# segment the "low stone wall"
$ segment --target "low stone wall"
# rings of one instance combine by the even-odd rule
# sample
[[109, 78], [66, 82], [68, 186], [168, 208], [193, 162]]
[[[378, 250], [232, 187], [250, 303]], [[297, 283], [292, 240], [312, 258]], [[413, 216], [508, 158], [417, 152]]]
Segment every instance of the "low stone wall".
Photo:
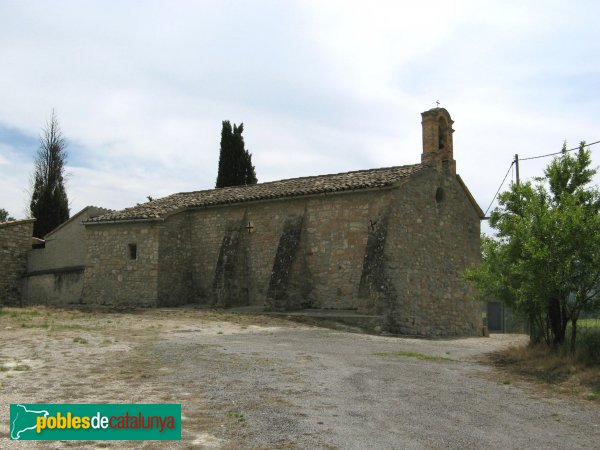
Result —
[[82, 297], [84, 274], [84, 266], [79, 266], [55, 270], [32, 272], [27, 275], [23, 297], [23, 303], [28, 305], [37, 304], [57, 306], [64, 306], [82, 303]]
[[0, 305], [20, 305], [22, 301], [23, 277], [25, 275], [27, 267], [27, 255], [28, 251], [31, 247], [31, 239], [33, 231], [33, 225], [35, 218], [30, 220], [26, 220], [2, 223], [0, 225]]

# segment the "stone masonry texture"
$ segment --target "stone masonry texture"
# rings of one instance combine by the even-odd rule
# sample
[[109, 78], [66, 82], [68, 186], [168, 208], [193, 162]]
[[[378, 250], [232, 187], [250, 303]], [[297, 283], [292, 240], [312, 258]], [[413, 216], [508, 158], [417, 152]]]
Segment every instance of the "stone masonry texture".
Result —
[[[479, 260], [479, 216], [455, 176], [426, 168], [398, 185], [388, 188], [186, 210], [157, 221], [92, 225], [87, 227], [88, 258], [86, 262], [84, 301], [109, 305], [152, 306], [170, 306], [189, 303], [211, 304], [217, 306], [269, 305], [273, 309], [294, 309], [305, 307], [354, 310], [366, 314], [383, 314], [383, 327], [389, 331], [421, 335], [466, 335], [480, 332], [479, 305], [469, 299], [470, 292], [462, 278], [463, 269]], [[130, 243], [137, 244], [137, 260], [132, 261], [127, 251]]]
[[20, 221], [8, 222], [0, 224], [0, 305], [20, 305], [22, 301], [22, 293], [24, 281], [24, 277], [27, 267], [27, 254], [31, 246], [31, 241], [33, 230], [33, 224], [34, 220], [24, 220]]
[[[160, 226], [143, 222], [135, 223], [116, 224], [108, 226], [86, 227], [86, 260], [82, 303], [122, 308], [158, 306], [159, 245]], [[135, 257], [130, 253], [135, 248]]]

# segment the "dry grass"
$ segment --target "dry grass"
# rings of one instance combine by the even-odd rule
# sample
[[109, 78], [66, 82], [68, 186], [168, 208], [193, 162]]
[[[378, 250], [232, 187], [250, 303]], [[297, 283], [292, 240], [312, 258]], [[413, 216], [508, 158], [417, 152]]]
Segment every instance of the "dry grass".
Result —
[[508, 384], [512, 381], [526, 380], [534, 382], [546, 392], [562, 394], [573, 396], [590, 401], [600, 403], [600, 367], [590, 367], [571, 355], [554, 352], [545, 345], [511, 346], [505, 350], [487, 355], [492, 364], [501, 370], [503, 383]]

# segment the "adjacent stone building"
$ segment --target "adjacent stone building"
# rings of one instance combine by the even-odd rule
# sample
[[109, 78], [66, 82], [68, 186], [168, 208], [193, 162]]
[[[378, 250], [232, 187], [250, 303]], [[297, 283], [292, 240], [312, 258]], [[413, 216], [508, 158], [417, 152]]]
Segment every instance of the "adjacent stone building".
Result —
[[0, 305], [20, 305], [22, 301], [23, 289], [23, 278], [26, 272], [27, 266], [27, 255], [32, 243], [33, 225], [35, 219], [23, 220], [0, 223]]
[[291, 179], [250, 185], [176, 194], [120, 211], [100, 215], [85, 222], [85, 265], [81, 303], [115, 306], [170, 306], [195, 303], [226, 307], [251, 305], [282, 311], [310, 308], [349, 310], [380, 317], [382, 327], [391, 332], [425, 335], [466, 335], [479, 333], [481, 326], [480, 306], [470, 300], [470, 292], [462, 277], [465, 268], [479, 261], [481, 210], [458, 175], [453, 157], [452, 121], [446, 109], [436, 108], [422, 113], [423, 149], [420, 164]]
[[23, 304], [32, 304], [68, 305], [81, 303], [84, 277], [86, 250], [85, 229], [83, 222], [103, 214], [110, 213], [110, 210], [93, 206], [87, 206], [44, 237], [44, 246], [36, 246], [28, 251], [26, 279], [24, 285]]

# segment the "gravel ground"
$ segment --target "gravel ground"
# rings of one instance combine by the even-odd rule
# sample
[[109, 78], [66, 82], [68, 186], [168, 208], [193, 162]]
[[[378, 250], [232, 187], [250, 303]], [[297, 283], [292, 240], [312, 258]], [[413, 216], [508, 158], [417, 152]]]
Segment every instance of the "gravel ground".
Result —
[[[0, 320], [1, 362], [5, 370], [0, 371], [0, 448], [304, 448], [308, 449], [517, 448], [600, 448], [600, 408], [589, 403], [550, 396], [527, 383], [504, 384], [478, 356], [524, 340], [522, 335], [494, 335], [490, 338], [431, 340], [364, 335], [301, 325], [274, 318], [209, 314], [197, 311], [154, 311], [138, 314], [74, 314], [68, 322], [78, 326], [54, 328], [18, 327], [3, 316]], [[49, 442], [41, 443], [8, 441], [8, 403], [85, 402], [182, 403], [183, 442]], [[424, 359], [397, 355], [393, 352], [413, 352], [431, 357]], [[20, 363], [31, 368], [23, 371], [7, 370]]]

